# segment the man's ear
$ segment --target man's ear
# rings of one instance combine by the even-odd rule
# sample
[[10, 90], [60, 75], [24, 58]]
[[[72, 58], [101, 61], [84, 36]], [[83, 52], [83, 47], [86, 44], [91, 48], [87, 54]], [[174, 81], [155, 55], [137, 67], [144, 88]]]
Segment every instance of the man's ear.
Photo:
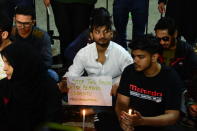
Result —
[[32, 25], [35, 25], [36, 21], [37, 20], [33, 20], [32, 23]]
[[9, 34], [7, 31], [3, 31], [1, 35], [3, 40], [7, 39]]
[[93, 34], [94, 33], [90, 32], [90, 37], [92, 41], [93, 39]]
[[160, 54], [156, 53], [152, 55], [152, 61], [153, 63], [158, 61], [159, 55]]

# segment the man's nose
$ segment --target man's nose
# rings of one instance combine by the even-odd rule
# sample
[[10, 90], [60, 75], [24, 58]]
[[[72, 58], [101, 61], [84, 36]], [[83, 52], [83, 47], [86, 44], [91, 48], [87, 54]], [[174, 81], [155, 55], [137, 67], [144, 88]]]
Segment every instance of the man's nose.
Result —
[[165, 41], [161, 40], [160, 39], [160, 44], [163, 45], [165, 44]]
[[103, 38], [104, 37], [104, 33], [100, 33], [100, 37]]
[[134, 63], [137, 63], [138, 60], [135, 56], [133, 59]]
[[21, 24], [21, 28], [23, 28], [24, 30], [25, 26], [24, 24], [23, 24]]

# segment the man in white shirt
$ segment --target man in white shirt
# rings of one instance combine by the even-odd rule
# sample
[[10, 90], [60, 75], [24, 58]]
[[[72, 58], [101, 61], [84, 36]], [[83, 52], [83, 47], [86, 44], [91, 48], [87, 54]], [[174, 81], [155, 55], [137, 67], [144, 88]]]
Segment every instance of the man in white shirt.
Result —
[[[111, 40], [113, 36], [113, 33], [111, 29], [112, 21], [111, 22], [111, 17], [108, 11], [104, 8], [97, 8], [99, 9], [95, 9], [90, 25], [90, 36], [91, 38], [94, 42], [81, 49], [74, 58], [73, 65], [70, 66], [63, 79], [67, 77], [74, 76], [82, 76], [85, 70], [88, 76], [111, 76], [113, 81], [113, 86], [111, 91], [111, 95], [116, 96], [116, 92], [119, 84], [120, 77], [125, 67], [130, 64], [133, 63], [133, 60], [129, 53], [122, 47], [116, 43], [112, 41]], [[95, 127], [97, 131], [112, 130], [116, 130], [114, 123], [108, 123], [110, 122], [114, 122], [113, 119], [108, 119], [107, 116], [108, 114], [103, 115], [101, 111], [100, 115], [99, 112], [96, 117], [95, 123]], [[113, 126], [114, 127], [109, 127], [109, 126]], [[115, 113], [114, 116], [112, 117], [115, 117]], [[62, 85], [62, 83], [59, 84]], [[60, 89], [62, 89], [61, 86]]]
[[[95, 9], [95, 15], [92, 21], [91, 22], [90, 31], [90, 36], [94, 42], [81, 49], [77, 54], [74, 59], [73, 63], [69, 68], [67, 73], [62, 77], [77, 76], [82, 76], [84, 72], [85, 71], [86, 71], [88, 76], [111, 76], [113, 80], [113, 84], [118, 84], [120, 79], [120, 76], [125, 67], [133, 62], [132, 58], [128, 52], [123, 48], [116, 43], [112, 41], [111, 40], [113, 36], [113, 33], [111, 29], [111, 24], [112, 24], [110, 15], [104, 13], [108, 13], [106, 9], [102, 8], [97, 8], [99, 9]], [[111, 93], [114, 95], [115, 97], [115, 93]]]
[[[7, 46], [10, 44], [11, 44], [11, 40], [9, 38], [12, 28], [12, 24], [8, 17], [1, 13], [0, 16], [0, 52]], [[6, 75], [3, 69], [4, 63], [1, 56], [0, 57], [0, 80], [6, 77]]]

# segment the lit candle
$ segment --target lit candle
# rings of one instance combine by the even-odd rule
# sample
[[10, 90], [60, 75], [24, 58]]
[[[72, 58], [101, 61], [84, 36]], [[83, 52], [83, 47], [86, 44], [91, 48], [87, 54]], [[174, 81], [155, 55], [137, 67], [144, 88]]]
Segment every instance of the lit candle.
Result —
[[[128, 112], [129, 116], [130, 115], [134, 114], [134, 109], [129, 109]], [[131, 127], [130, 131], [134, 131], [134, 128], [131, 124]]]
[[84, 108], [82, 111], [83, 117], [83, 131], [86, 131], [84, 130], [85, 128], [85, 116], [86, 112]]
[[129, 109], [128, 114], [131, 115], [132, 113], [132, 109]]

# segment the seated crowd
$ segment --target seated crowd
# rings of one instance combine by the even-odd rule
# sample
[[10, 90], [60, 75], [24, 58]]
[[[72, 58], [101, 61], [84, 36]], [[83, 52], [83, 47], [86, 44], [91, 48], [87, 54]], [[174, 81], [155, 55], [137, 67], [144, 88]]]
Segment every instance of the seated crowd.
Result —
[[[83, 32], [66, 48], [64, 53], [67, 64], [63, 63], [66, 69], [65, 75], [59, 77], [57, 72], [52, 69], [53, 60], [52, 62], [51, 39], [47, 32], [35, 26], [35, 10], [27, 6], [18, 6], [15, 10], [13, 21], [14, 25], [4, 12], [0, 12], [0, 115], [0, 130], [9, 131], [13, 130], [28, 131], [44, 131], [43, 126], [47, 123], [52, 122], [61, 124], [63, 121], [63, 107], [62, 100], [65, 94], [69, 93], [66, 80], [70, 77], [78, 77], [85, 76], [89, 77], [108, 76], [112, 77], [112, 86], [111, 91], [108, 95], [112, 97], [112, 106], [84, 106], [94, 117], [94, 126], [97, 131], [143, 131], [147, 130], [156, 131], [167, 131], [174, 130], [178, 131], [182, 128], [176, 124], [188, 125], [197, 130], [197, 56], [192, 46], [186, 42], [178, 39], [178, 31], [173, 19], [166, 17], [159, 19], [154, 28], [155, 36], [151, 34], [142, 36], [134, 39], [128, 45], [130, 52], [115, 42], [111, 16], [107, 9], [102, 7], [94, 9], [90, 21], [89, 28]], [[131, 108], [132, 112], [128, 113]]]

